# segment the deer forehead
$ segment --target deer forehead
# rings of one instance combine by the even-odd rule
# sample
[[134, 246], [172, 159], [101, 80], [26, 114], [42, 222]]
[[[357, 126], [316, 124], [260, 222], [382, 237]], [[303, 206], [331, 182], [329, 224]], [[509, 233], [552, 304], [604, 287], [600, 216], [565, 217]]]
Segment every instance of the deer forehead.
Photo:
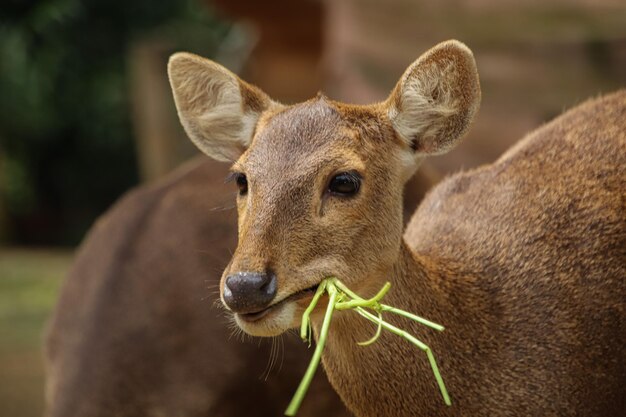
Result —
[[332, 171], [344, 169], [364, 170], [366, 161], [370, 158], [371, 147], [365, 146], [362, 133], [363, 123], [375, 124], [375, 121], [350, 120], [348, 112], [322, 97], [285, 108], [276, 113], [265, 116], [258, 123], [254, 137], [250, 146], [237, 163], [236, 167], [241, 168], [254, 182], [279, 181], [283, 182], [288, 179], [299, 179], [299, 182], [328, 174]]

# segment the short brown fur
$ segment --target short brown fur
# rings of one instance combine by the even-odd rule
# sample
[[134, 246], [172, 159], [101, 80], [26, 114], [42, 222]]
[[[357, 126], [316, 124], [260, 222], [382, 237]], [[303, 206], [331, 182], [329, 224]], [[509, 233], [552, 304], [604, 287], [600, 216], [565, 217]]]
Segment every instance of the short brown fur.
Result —
[[[248, 177], [249, 191], [238, 198], [239, 245], [223, 276], [240, 271], [275, 271], [279, 281], [275, 307], [261, 322], [250, 323], [235, 315], [240, 326], [251, 334], [274, 335], [296, 326], [309, 299], [285, 303], [289, 296], [334, 275], [366, 297], [390, 280], [393, 286], [387, 302], [447, 325], [442, 335], [396, 317], [387, 317], [429, 344], [436, 354], [454, 405], [444, 406], [423, 353], [401, 339], [385, 333], [376, 344], [363, 348], [355, 345], [373, 333], [354, 312], [339, 312], [334, 319], [323, 359], [329, 378], [350, 410], [358, 416], [487, 416], [538, 415], [623, 416], [626, 376], [624, 365], [626, 276], [626, 91], [585, 103], [528, 136], [494, 164], [454, 176], [435, 188], [416, 212], [403, 237], [401, 216], [402, 186], [424, 156], [444, 152], [457, 143], [477, 111], [480, 94], [474, 61], [468, 49], [456, 41], [435, 46], [409, 68], [386, 102], [368, 106], [352, 106], [321, 98], [271, 112], [232, 167]], [[356, 170], [364, 177], [359, 193], [349, 198], [336, 198], [325, 192], [330, 177], [345, 170]], [[179, 63], [171, 60], [170, 75]], [[314, 316], [315, 327], [319, 326], [319, 313]], [[173, 82], [174, 91], [185, 87]]]

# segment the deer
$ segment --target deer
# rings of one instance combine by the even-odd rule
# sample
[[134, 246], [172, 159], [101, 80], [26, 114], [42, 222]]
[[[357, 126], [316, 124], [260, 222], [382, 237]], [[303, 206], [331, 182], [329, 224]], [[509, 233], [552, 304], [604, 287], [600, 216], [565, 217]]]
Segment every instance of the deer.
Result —
[[[46, 334], [46, 417], [158, 416], [162, 417], [255, 416], [278, 415], [289, 400], [289, 390], [299, 379], [307, 360], [307, 348], [294, 337], [260, 343], [233, 334], [232, 324], [214, 304], [219, 298], [216, 289], [223, 269], [235, 244], [236, 220], [228, 209], [233, 192], [222, 182], [228, 172], [223, 164], [195, 159], [162, 180], [130, 191], [96, 222], [79, 249], [66, 280]], [[321, 376], [314, 381], [314, 390], [321, 400], [303, 410], [303, 415], [349, 416], [326, 379]]]
[[[626, 89], [588, 101], [530, 133], [491, 164], [449, 176], [431, 190], [419, 206], [404, 231], [402, 223], [403, 186], [426, 157], [450, 151], [467, 132], [479, 108], [481, 93], [476, 61], [467, 45], [453, 39], [434, 46], [409, 66], [385, 101], [368, 105], [353, 105], [331, 100], [323, 94], [302, 103], [285, 106], [213, 61], [183, 51], [170, 56], [168, 72], [180, 121], [194, 145], [214, 159], [231, 163], [232, 177], [237, 186], [238, 245], [220, 281], [221, 300], [244, 332], [256, 336], [276, 336], [300, 325], [301, 317], [320, 281], [333, 276], [364, 298], [372, 296], [388, 281], [392, 285], [385, 302], [443, 324], [447, 329], [440, 334], [398, 317], [384, 316], [390, 323], [407, 330], [430, 346], [436, 355], [453, 404], [444, 406], [424, 355], [400, 338], [383, 334], [377, 342], [364, 348], [355, 344], [370, 338], [375, 330], [353, 311], [336, 311], [321, 360], [329, 380], [349, 410], [357, 416], [623, 416], [626, 409], [625, 305], [626, 289]], [[311, 316], [314, 332], [319, 332], [322, 306]]]
[[[158, 416], [163, 417], [255, 416], [280, 415], [309, 360], [306, 346], [292, 336], [260, 342], [239, 336], [220, 307], [218, 289], [221, 274], [236, 244], [236, 219], [232, 212], [232, 188], [223, 181], [228, 173], [227, 166], [204, 158], [195, 158], [161, 180], [132, 189], [97, 220], [78, 250], [47, 328], [45, 342], [46, 386], [46, 417]], [[317, 400], [303, 406], [301, 416], [350, 416], [326, 379], [320, 374], [313, 383], [312, 392]], [[435, 172], [425, 171], [406, 186], [405, 213], [411, 213], [438, 176]]]

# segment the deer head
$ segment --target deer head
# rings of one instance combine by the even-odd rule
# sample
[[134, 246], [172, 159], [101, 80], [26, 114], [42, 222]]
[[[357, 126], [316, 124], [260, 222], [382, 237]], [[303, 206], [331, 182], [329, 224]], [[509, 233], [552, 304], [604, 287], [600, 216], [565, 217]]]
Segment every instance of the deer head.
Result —
[[301, 315], [320, 281], [335, 275], [360, 294], [368, 294], [380, 287], [397, 259], [402, 240], [402, 188], [425, 156], [443, 153], [451, 149], [465, 133], [479, 107], [480, 93], [477, 71], [471, 50], [458, 41], [448, 41], [434, 47], [409, 66], [386, 101], [368, 106], [354, 106], [333, 101], [321, 95], [304, 103], [288, 106], [273, 101], [265, 94], [214, 62], [186, 53], [175, 54], [170, 59], [168, 71], [180, 119], [191, 140], [204, 152], [215, 159], [232, 162], [232, 176], [238, 187], [237, 205], [239, 217], [238, 246], [221, 279], [222, 302], [233, 312], [240, 327], [251, 335], [272, 336], [299, 325]]

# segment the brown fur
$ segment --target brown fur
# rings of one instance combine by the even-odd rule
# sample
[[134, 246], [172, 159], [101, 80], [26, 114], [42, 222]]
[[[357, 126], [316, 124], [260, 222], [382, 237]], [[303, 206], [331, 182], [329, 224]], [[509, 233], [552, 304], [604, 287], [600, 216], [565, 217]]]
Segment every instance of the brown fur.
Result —
[[[368, 338], [374, 330], [353, 312], [337, 312], [322, 359], [330, 380], [352, 412], [359, 416], [471, 416], [548, 415], [623, 416], [626, 379], [624, 349], [626, 242], [625, 194], [626, 186], [626, 91], [587, 103], [532, 134], [494, 164], [450, 178], [435, 189], [417, 211], [403, 238], [401, 208], [403, 183], [424, 155], [447, 151], [467, 129], [480, 98], [475, 66], [467, 48], [453, 41], [435, 47], [409, 68], [387, 102], [369, 106], [351, 106], [321, 98], [265, 113], [251, 141], [231, 169], [248, 175], [248, 193], [238, 197], [239, 245], [223, 276], [240, 271], [275, 271], [279, 284], [272, 311], [256, 323], [234, 316], [247, 333], [270, 336], [297, 325], [308, 299], [289, 302], [290, 295], [335, 275], [357, 292], [369, 296], [389, 279], [393, 285], [387, 302], [445, 324], [448, 331], [440, 334], [396, 317], [387, 317], [429, 344], [435, 351], [453, 400], [452, 408], [443, 405], [424, 354], [400, 338], [385, 333], [376, 344], [363, 348], [354, 344]], [[360, 192], [352, 198], [336, 198], [325, 192], [330, 177], [345, 170], [357, 170], [363, 178]], [[397, 96], [410, 93], [411, 106]], [[211, 148], [211, 139], [202, 145]], [[313, 319], [319, 325], [319, 312]]]

